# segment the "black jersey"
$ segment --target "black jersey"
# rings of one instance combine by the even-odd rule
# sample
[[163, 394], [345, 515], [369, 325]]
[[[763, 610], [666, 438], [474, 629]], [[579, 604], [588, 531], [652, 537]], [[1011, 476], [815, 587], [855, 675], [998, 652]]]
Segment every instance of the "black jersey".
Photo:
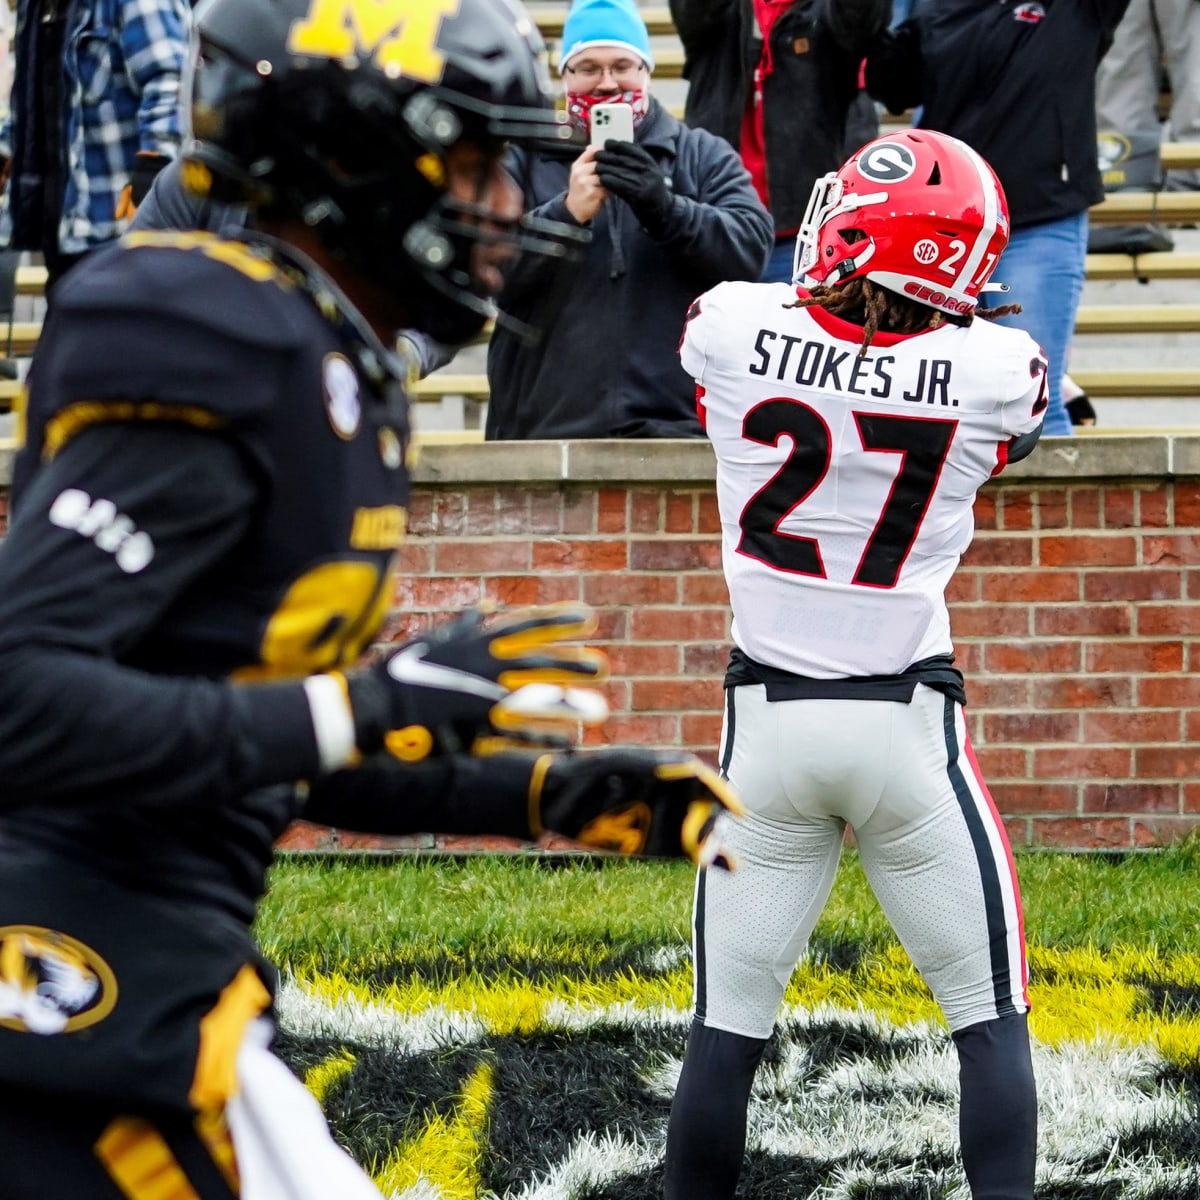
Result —
[[405, 408], [397, 363], [320, 276], [283, 264], [253, 246], [192, 234], [135, 234], [83, 264], [62, 284], [31, 370], [25, 447], [16, 465], [10, 530], [0, 549], [0, 850], [35, 847], [102, 867], [107, 875], [155, 893], [212, 901], [249, 923], [274, 840], [297, 811], [292, 781], [315, 774], [318, 758], [300, 677], [352, 663], [376, 633], [392, 599], [393, 556], [404, 531], [407, 481]]

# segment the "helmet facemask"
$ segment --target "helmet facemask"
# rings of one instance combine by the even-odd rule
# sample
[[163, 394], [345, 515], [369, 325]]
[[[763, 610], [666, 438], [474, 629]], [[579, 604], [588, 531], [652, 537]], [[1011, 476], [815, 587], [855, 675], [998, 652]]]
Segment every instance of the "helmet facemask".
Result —
[[[844, 183], [839, 173], [829, 173], [816, 180], [798, 232], [793, 260], [793, 281], [837, 284], [860, 270], [875, 251], [875, 242], [861, 230], [862, 238], [844, 239], [840, 248], [833, 239], [827, 239], [823, 256], [820, 249], [821, 234], [834, 219], [868, 205], [887, 201], [887, 192], [846, 195]], [[859, 245], [857, 250], [850, 250], [851, 245]], [[819, 271], [819, 278], [814, 277], [814, 271]]]

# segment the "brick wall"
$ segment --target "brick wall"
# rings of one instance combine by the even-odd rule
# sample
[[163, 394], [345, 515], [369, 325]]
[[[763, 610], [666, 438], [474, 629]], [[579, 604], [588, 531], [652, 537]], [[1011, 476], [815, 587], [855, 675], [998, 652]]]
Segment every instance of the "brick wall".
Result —
[[[970, 730], [978, 758], [1016, 845], [1119, 847], [1151, 845], [1179, 836], [1200, 819], [1200, 481], [990, 487], [976, 504], [977, 538], [949, 592], [959, 662], [968, 677]], [[392, 633], [406, 635], [444, 611], [485, 597], [510, 604], [584, 599], [600, 611], [599, 641], [611, 655], [614, 677], [606, 689], [615, 714], [598, 740], [689, 747], [712, 761], [720, 732], [721, 676], [728, 651], [727, 597], [719, 565], [719, 526], [712, 487], [634, 487], [477, 487], [465, 491], [423, 490], [416, 493]]]
[[[1015, 845], [1084, 848], [1147, 847], [1183, 835], [1200, 820], [1200, 438], [1082, 439], [1068, 451], [1043, 448], [985, 488], [976, 506], [977, 537], [948, 593], [959, 661], [968, 678], [970, 736]], [[689, 747], [713, 761], [719, 734], [728, 621], [709, 448], [701, 443], [529, 443], [522, 446], [427, 447], [419, 465], [396, 603], [385, 636], [404, 637], [446, 612], [486, 597], [508, 605], [582, 599], [600, 611], [599, 643], [611, 654], [613, 677], [606, 690], [615, 715], [593, 740]], [[290, 842], [296, 846], [433, 844], [432, 839], [333, 838], [326, 830], [298, 829]]]

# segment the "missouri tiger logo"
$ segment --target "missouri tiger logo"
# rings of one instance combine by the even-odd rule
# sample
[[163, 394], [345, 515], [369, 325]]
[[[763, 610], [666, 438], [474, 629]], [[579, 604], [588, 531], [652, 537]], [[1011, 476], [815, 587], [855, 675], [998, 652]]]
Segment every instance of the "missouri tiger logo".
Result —
[[89, 946], [58, 931], [39, 926], [15, 925], [0, 927], [0, 1028], [46, 1036], [74, 1032], [100, 1022], [112, 1011], [119, 991], [114, 973], [105, 960]]

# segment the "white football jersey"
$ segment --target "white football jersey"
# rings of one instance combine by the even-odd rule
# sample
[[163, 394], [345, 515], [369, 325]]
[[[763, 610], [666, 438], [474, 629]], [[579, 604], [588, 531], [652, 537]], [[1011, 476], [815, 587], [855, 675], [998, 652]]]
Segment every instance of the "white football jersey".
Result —
[[797, 294], [791, 285], [731, 282], [718, 285], [693, 304], [680, 348], [682, 365], [697, 382], [698, 404], [717, 458], [717, 490], [735, 642], [748, 656], [765, 665], [816, 678], [897, 674], [918, 660], [953, 650], [944, 591], [973, 534], [973, 502], [980, 486], [1005, 465], [1009, 440], [1038, 428], [1045, 406], [1046, 358], [1027, 333], [979, 319], [964, 327], [949, 324], [914, 335], [876, 334], [865, 357], [859, 358], [862, 330], [818, 308], [787, 308]]

